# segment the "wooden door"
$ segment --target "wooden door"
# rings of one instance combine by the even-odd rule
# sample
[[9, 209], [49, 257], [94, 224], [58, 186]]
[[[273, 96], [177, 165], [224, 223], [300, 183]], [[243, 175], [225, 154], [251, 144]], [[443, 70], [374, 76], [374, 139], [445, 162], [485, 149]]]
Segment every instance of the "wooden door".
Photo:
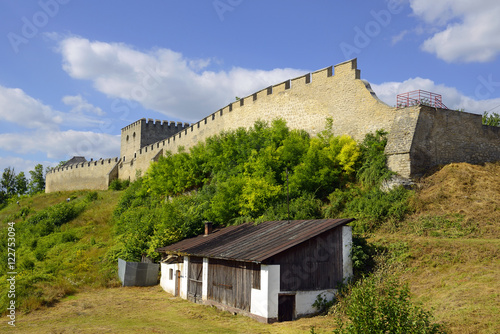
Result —
[[286, 321], [291, 321], [294, 319], [295, 315], [295, 295], [279, 295], [278, 298], [278, 320], [279, 322]]
[[181, 271], [179, 270], [177, 270], [176, 273], [175, 291], [175, 296], [180, 296], [180, 292], [181, 278]]
[[188, 300], [195, 302], [202, 302], [202, 283], [203, 259], [196, 257], [190, 257], [188, 269]]

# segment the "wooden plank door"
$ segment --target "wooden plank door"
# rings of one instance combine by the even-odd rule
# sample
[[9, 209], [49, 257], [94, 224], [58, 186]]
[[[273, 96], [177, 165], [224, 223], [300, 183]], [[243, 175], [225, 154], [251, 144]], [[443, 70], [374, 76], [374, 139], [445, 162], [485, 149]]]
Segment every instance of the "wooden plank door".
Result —
[[176, 273], [175, 291], [175, 296], [180, 296], [180, 292], [181, 278], [181, 271], [179, 270], [177, 270]]
[[203, 262], [202, 258], [195, 257], [191, 257], [189, 262], [188, 271], [188, 300], [198, 303], [202, 301], [202, 280]]

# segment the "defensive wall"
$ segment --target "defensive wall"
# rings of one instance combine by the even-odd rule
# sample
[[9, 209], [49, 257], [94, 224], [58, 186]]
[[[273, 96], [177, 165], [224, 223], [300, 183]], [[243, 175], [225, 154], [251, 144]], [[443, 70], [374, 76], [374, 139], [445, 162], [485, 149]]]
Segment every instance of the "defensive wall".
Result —
[[464, 162], [477, 163], [500, 160], [500, 128], [481, 125], [481, 115], [443, 109], [438, 109], [421, 105], [398, 109], [387, 105], [379, 100], [366, 81], [360, 79], [360, 72], [357, 68], [357, 63], [354, 59], [271, 86], [231, 103], [193, 124], [172, 123], [141, 119], [122, 129], [120, 158], [113, 167], [85, 171], [74, 168], [47, 173], [47, 192], [74, 189], [103, 189], [114, 178], [132, 181], [146, 172], [151, 163], [167, 152], [177, 153], [179, 148], [189, 149], [197, 143], [226, 130], [253, 126], [256, 120], [270, 121], [277, 118], [283, 118], [291, 129], [303, 129], [313, 136], [324, 129], [327, 116], [333, 119], [333, 131], [335, 135], [348, 134], [360, 142], [367, 133], [382, 129], [389, 132], [386, 152], [390, 169], [407, 178], [421, 175], [434, 166], [454, 162]]
[[107, 190], [111, 181], [118, 178], [118, 158], [113, 158], [111, 159], [102, 159], [74, 164], [69, 165], [59, 168], [55, 168], [46, 174], [46, 186], [45, 190], [47, 193], [59, 191], [78, 190], [90, 189], [97, 190]]
[[388, 158], [388, 167], [405, 178], [412, 178], [424, 175], [433, 167], [454, 162], [465, 162], [476, 164], [500, 160], [500, 127], [482, 125], [482, 115], [453, 110], [436, 108], [421, 105], [406, 108], [398, 109], [392, 126], [389, 130], [388, 141], [385, 151]]

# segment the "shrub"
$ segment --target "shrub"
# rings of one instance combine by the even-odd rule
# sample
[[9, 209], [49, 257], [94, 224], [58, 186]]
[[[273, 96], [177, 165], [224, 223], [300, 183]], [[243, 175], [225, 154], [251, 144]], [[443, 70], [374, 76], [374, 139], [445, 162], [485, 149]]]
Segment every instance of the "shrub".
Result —
[[99, 197], [97, 191], [93, 191], [89, 193], [88, 193], [85, 198], [86, 201], [88, 202], [92, 202], [98, 200]]
[[354, 275], [354, 281], [372, 272], [375, 267], [375, 262], [374, 257], [377, 252], [376, 246], [372, 245], [367, 242], [366, 238], [358, 235], [353, 235], [352, 243], [351, 256]]
[[377, 130], [375, 134], [370, 133], [366, 135], [362, 144], [361, 145], [361, 159], [362, 163], [357, 173], [358, 180], [365, 186], [369, 187], [378, 185], [393, 174], [386, 166], [386, 158], [384, 151], [387, 141], [387, 133], [383, 130]]
[[112, 181], [111, 181], [109, 186], [108, 189], [117, 191], [126, 189], [130, 185], [130, 181], [128, 180], [122, 180], [116, 179]]
[[262, 216], [256, 221], [263, 221], [284, 220], [288, 218], [288, 208], [290, 212], [290, 219], [294, 220], [317, 219], [322, 217], [321, 206], [322, 208], [322, 202], [318, 199], [316, 199], [314, 195], [309, 193], [305, 193], [299, 197], [291, 199], [288, 206], [284, 197], [281, 202], [271, 206], [269, 206]]
[[336, 320], [339, 327], [333, 333], [342, 334], [350, 334], [407, 333], [420, 334], [445, 333], [443, 326], [433, 322], [431, 313], [412, 303], [408, 285], [402, 285], [394, 278], [383, 278], [376, 276], [370, 276], [353, 284], [339, 293], [339, 303], [333, 307], [337, 314]]

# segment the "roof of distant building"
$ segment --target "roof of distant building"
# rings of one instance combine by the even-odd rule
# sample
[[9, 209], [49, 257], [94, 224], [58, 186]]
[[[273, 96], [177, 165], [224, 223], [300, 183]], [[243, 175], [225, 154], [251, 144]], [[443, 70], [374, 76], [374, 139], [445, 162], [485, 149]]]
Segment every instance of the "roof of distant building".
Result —
[[86, 158], [82, 156], [73, 156], [72, 158], [65, 163], [62, 167], [63, 167], [71, 165], [80, 163], [87, 162]]

